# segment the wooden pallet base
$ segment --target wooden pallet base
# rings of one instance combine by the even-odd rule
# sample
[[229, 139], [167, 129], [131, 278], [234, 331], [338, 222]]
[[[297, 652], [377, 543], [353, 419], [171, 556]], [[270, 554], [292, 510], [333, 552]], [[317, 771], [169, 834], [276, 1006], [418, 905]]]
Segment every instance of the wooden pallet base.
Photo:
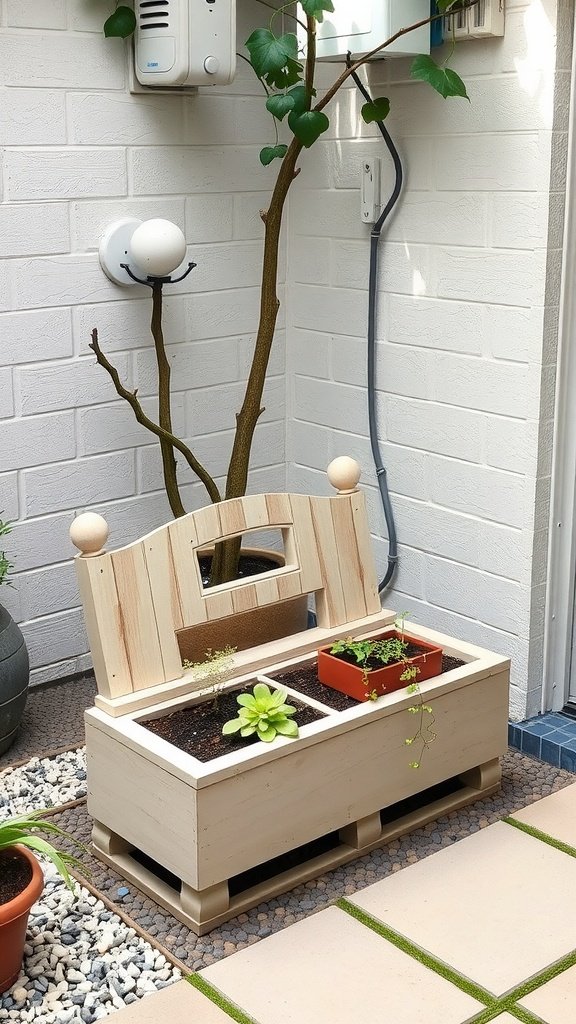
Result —
[[293, 888], [418, 828], [437, 818], [496, 792], [500, 788], [501, 774], [499, 759], [493, 759], [458, 776], [462, 787], [382, 826], [379, 811], [342, 828], [339, 833], [340, 842], [338, 846], [236, 895], [230, 896], [227, 880], [202, 891], [195, 890], [182, 880], [180, 892], [162, 880], [151, 870], [141, 865], [132, 855], [133, 849], [128, 842], [99, 822], [95, 822], [92, 835], [95, 852], [102, 860], [200, 936], [238, 915]]

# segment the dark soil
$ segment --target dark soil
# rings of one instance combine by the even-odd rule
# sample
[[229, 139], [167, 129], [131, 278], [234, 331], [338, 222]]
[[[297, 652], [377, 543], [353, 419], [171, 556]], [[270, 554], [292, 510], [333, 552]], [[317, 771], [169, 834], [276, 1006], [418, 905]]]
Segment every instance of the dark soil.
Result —
[[[287, 686], [326, 705], [334, 710], [343, 711], [356, 705], [360, 702], [320, 682], [317, 677], [317, 661], [308, 664], [270, 677], [283, 686]], [[466, 663], [451, 656], [443, 655], [442, 660], [442, 674]]]
[[343, 711], [358, 704], [358, 701], [337, 690], [323, 684], [317, 677], [317, 660], [305, 666], [301, 666], [288, 671], [269, 676], [283, 686], [287, 686], [300, 692], [305, 695], [318, 701], [337, 711]]
[[[203, 763], [234, 751], [243, 749], [258, 741], [257, 737], [242, 738], [237, 734], [222, 736], [222, 728], [225, 722], [237, 717], [239, 706], [236, 700], [238, 694], [247, 690], [238, 689], [220, 694], [217, 698], [178, 710], [164, 717], [142, 721], [141, 725], [171, 743], [179, 749], [195, 757]], [[325, 717], [321, 712], [290, 697], [286, 702], [298, 709], [296, 714], [293, 718], [300, 727]]]
[[[236, 579], [241, 579], [273, 570], [279, 568], [275, 561], [262, 557], [243, 555], [240, 558]], [[212, 560], [212, 555], [202, 556], [198, 558], [202, 583], [204, 587], [210, 586], [210, 575]]]
[[7, 903], [23, 892], [32, 879], [32, 869], [29, 863], [21, 857], [6, 851], [0, 854], [0, 905]]

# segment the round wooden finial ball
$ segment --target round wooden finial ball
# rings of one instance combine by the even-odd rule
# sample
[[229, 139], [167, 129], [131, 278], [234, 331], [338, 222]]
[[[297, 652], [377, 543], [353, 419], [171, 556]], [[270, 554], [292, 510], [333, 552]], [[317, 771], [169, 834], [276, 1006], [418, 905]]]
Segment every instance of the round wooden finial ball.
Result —
[[86, 512], [75, 518], [70, 527], [70, 537], [72, 542], [80, 551], [84, 555], [93, 555], [99, 553], [107, 541], [109, 530], [107, 522], [101, 515], [91, 512]]
[[359, 463], [353, 458], [346, 456], [341, 456], [333, 460], [329, 465], [327, 469], [327, 474], [331, 484], [340, 493], [350, 493], [355, 491], [361, 475], [361, 469]]

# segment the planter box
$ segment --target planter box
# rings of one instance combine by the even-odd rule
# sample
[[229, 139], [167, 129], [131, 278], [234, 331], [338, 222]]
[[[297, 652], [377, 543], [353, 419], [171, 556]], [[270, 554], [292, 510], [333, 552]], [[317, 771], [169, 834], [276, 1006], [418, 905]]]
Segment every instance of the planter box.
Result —
[[[253, 495], [189, 513], [125, 548], [103, 552], [107, 525], [89, 516], [73, 526], [72, 537], [83, 552], [76, 563], [99, 692], [95, 707], [85, 714], [88, 767], [88, 810], [94, 819], [93, 840], [98, 855], [199, 934], [260, 903], [438, 816], [497, 790], [500, 780], [499, 756], [507, 749], [509, 660], [423, 628], [410, 628], [414, 638], [439, 647], [465, 664], [420, 683], [423, 699], [434, 707], [436, 740], [425, 752], [420, 769], [409, 767], [415, 750], [404, 745], [415, 724], [408, 710], [415, 700], [403, 689], [339, 712], [289, 689], [289, 693], [324, 712], [322, 719], [302, 727], [296, 740], [279, 737], [271, 744], [258, 742], [204, 764], [143, 727], [142, 721], [211, 697], [208, 686], [183, 669], [177, 640], [180, 630], [314, 593], [318, 627], [235, 654], [234, 676], [225, 685], [246, 688], [260, 678], [314, 660], [318, 649], [346, 636], [369, 637], [393, 625], [395, 613], [381, 609], [363, 497], [347, 477], [333, 498], [288, 494]], [[202, 590], [195, 553], [204, 546], [267, 527], [282, 529], [287, 564], [267, 574]]]
[[[330, 646], [321, 648], [318, 653], [318, 680], [359, 701], [370, 700], [370, 693], [375, 691], [378, 697], [406, 687], [408, 683], [401, 678], [408, 666], [414, 666], [419, 669], [414, 681], [418, 684], [440, 673], [442, 668], [442, 649], [406, 633], [403, 638], [408, 642], [417, 643], [422, 649], [422, 654], [409, 658], [406, 662], [387, 665], [368, 671], [367, 675], [359, 665], [350, 663], [330, 653]], [[392, 630], [369, 639], [379, 640], [387, 638], [402, 639], [402, 635], [396, 630]]]
[[[357, 856], [440, 815], [495, 791], [500, 783], [499, 757], [507, 748], [509, 662], [505, 659], [430, 631], [412, 629], [414, 636], [437, 644], [467, 664], [421, 684], [424, 699], [434, 707], [436, 740], [425, 752], [420, 769], [409, 768], [411, 754], [404, 742], [414, 722], [406, 710], [414, 700], [403, 690], [339, 713], [289, 689], [290, 694], [325, 711], [326, 717], [301, 729], [298, 740], [280, 738], [202, 763], [143, 728], [140, 721], [202, 699], [202, 695], [184, 697], [116, 719], [96, 709], [86, 712], [89, 790], [88, 810], [95, 820], [93, 839], [99, 856], [200, 935], [241, 912]], [[281, 863], [243, 880], [244, 872], [327, 836], [331, 838], [303, 853], [304, 862], [289, 869]], [[422, 793], [421, 807], [408, 811], [394, 806]], [[306, 661], [303, 657], [276, 662], [271, 671], [283, 670]], [[179, 882], [170, 888], [152, 862], [171, 872]], [[451, 793], [439, 794], [428, 791], [447, 780], [455, 780]], [[227, 684], [249, 686], [257, 677], [246, 675]]]

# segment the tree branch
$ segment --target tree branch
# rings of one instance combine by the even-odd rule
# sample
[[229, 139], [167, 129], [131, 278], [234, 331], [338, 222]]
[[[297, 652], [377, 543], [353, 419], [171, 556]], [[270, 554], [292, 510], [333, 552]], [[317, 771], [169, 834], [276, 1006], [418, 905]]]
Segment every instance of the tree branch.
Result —
[[97, 329], [93, 329], [91, 336], [92, 340], [89, 346], [95, 353], [97, 361], [108, 373], [111, 378], [117, 393], [120, 397], [127, 401], [133, 410], [136, 420], [159, 438], [167, 442], [174, 448], [181, 452], [191, 468], [205, 486], [210, 498], [213, 503], [219, 503], [222, 498], [215, 482], [185, 443], [177, 437], [151, 420], [144, 412], [136, 392], [131, 392], [122, 385], [117, 369], [110, 362], [102, 351], [99, 345]]
[[[158, 410], [159, 424], [161, 428], [172, 434], [171, 400], [170, 387], [170, 365], [166, 354], [162, 326], [162, 283], [155, 281], [152, 287], [153, 304], [152, 308], [151, 331], [154, 340], [158, 372]], [[161, 436], [160, 440], [165, 488], [173, 515], [177, 518], [186, 514], [181, 499], [177, 476], [177, 467], [172, 444]]]

